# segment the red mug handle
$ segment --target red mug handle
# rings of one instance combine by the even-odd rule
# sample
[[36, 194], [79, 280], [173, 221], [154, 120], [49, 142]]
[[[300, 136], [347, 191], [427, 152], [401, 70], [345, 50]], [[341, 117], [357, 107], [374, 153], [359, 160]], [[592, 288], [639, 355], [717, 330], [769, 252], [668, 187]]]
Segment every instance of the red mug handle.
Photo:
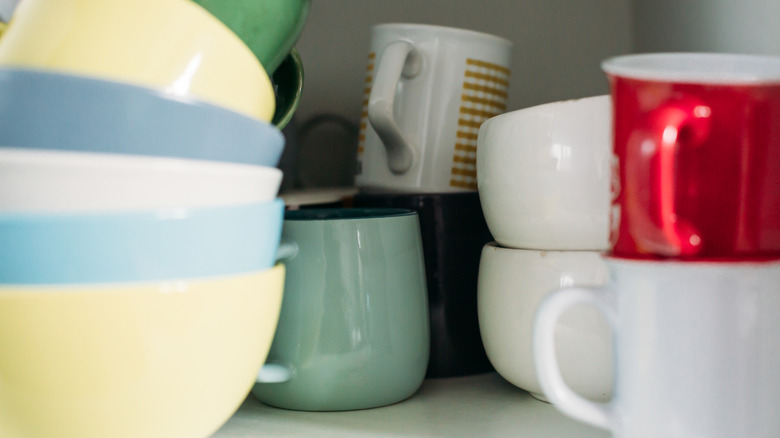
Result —
[[630, 232], [640, 251], [663, 256], [689, 256], [697, 254], [702, 248], [702, 237], [696, 227], [678, 215], [676, 194], [678, 185], [677, 158], [680, 149], [699, 147], [710, 134], [711, 109], [692, 97], [666, 101], [649, 114], [632, 133], [627, 144], [625, 167], [626, 177], [625, 206]]

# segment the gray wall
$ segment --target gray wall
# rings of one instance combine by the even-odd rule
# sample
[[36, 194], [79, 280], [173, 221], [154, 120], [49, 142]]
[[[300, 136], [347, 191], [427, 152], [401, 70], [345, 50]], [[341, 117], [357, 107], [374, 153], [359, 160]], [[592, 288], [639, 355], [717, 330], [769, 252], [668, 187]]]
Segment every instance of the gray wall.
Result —
[[632, 45], [631, 36], [630, 3], [625, 0], [313, 0], [307, 24], [297, 46], [302, 56], [306, 71], [305, 89], [298, 115], [303, 118], [322, 111], [337, 113], [356, 121], [359, 117], [362, 98], [366, 57], [372, 25], [389, 22], [409, 22], [434, 24], [465, 28], [499, 35], [515, 42], [509, 103], [509, 108], [514, 109], [556, 100], [587, 96], [606, 92], [606, 83], [598, 64], [603, 58], [630, 51]]
[[642, 52], [673, 51], [699, 51], [744, 53], [780, 55], [780, 0], [634, 0], [633, 19], [635, 51]]

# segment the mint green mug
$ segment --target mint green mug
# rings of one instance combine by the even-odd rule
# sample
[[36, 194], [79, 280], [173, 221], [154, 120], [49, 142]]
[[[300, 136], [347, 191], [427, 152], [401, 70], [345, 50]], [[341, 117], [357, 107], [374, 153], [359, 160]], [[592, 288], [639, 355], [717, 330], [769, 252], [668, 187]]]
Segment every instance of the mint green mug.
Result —
[[286, 267], [285, 289], [279, 323], [267, 360], [251, 392], [264, 404], [288, 409], [312, 411], [334, 411], [370, 408], [396, 403], [413, 395], [424, 381], [430, 352], [428, 301], [418, 214], [410, 210], [383, 208], [346, 208], [342, 209], [305, 209], [285, 212], [280, 255]]

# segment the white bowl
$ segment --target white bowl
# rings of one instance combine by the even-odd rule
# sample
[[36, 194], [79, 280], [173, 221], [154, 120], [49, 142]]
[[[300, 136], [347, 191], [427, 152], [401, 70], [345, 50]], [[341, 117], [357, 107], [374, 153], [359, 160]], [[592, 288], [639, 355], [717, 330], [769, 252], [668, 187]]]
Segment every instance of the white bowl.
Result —
[[248, 204], [273, 200], [277, 196], [283, 173], [277, 168], [244, 164], [179, 158], [37, 149], [0, 148], [0, 212], [69, 212], [133, 210], [166, 207], [205, 207]]
[[[606, 284], [609, 272], [599, 253], [590, 251], [543, 251], [502, 248], [494, 242], [484, 245], [480, 262], [478, 284], [478, 316], [481, 336], [488, 358], [498, 373], [512, 384], [529, 392], [536, 398], [546, 401], [538, 381], [534, 363], [532, 340], [532, 329], [537, 306], [548, 293], [565, 286], [593, 286]], [[612, 393], [612, 358], [611, 331], [608, 324], [599, 311], [590, 307], [580, 306], [568, 310], [558, 322], [556, 329], [556, 351], [562, 375], [569, 387], [584, 397], [596, 401], [610, 400]]]
[[611, 163], [611, 103], [608, 95], [550, 103], [509, 112], [489, 119], [482, 124], [478, 136], [477, 161], [477, 182], [485, 219], [493, 237], [500, 245], [513, 248], [559, 250], [604, 250], [608, 248]]

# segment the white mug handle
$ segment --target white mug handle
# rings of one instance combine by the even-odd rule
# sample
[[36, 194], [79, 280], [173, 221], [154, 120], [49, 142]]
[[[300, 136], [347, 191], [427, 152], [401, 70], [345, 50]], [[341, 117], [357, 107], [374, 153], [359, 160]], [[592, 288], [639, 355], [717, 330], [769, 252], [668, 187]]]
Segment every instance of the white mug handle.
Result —
[[393, 116], [395, 92], [401, 77], [411, 78], [419, 74], [422, 68], [423, 58], [421, 53], [416, 49], [412, 43], [405, 41], [397, 41], [388, 45], [384, 50], [377, 64], [377, 71], [370, 95], [368, 106], [368, 119], [386, 149], [389, 169], [396, 174], [402, 174], [409, 170], [415, 158], [416, 148], [404, 135]]
[[575, 305], [584, 304], [594, 306], [604, 314], [614, 330], [614, 304], [610, 294], [606, 289], [596, 288], [581, 288], [573, 287], [555, 291], [548, 295], [539, 305], [536, 312], [533, 329], [533, 348], [535, 365], [540, 385], [543, 393], [553, 405], [565, 414], [579, 420], [607, 430], [614, 430], [615, 418], [614, 402], [606, 403], [592, 402], [579, 395], [567, 386], [560, 372], [555, 351], [555, 330], [558, 320], [565, 310]]

